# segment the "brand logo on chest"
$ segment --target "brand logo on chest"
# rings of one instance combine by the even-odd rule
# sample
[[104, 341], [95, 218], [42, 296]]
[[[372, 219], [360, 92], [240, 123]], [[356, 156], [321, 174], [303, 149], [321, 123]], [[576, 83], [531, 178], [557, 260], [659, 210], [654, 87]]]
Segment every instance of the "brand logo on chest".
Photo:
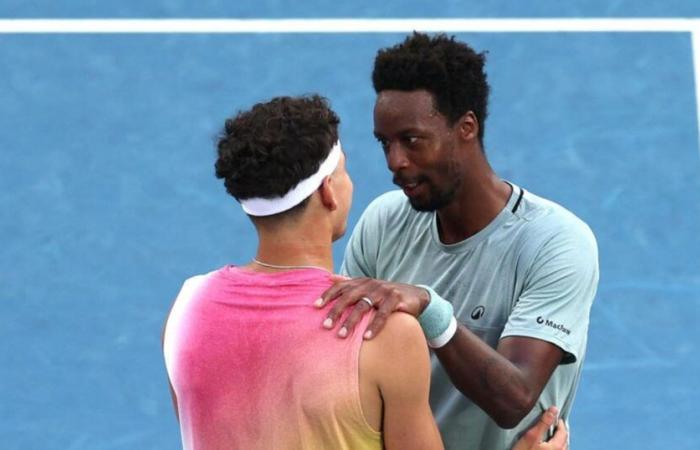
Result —
[[477, 320], [481, 318], [485, 313], [485, 307], [481, 305], [475, 307], [471, 314], [471, 318], [474, 320]]

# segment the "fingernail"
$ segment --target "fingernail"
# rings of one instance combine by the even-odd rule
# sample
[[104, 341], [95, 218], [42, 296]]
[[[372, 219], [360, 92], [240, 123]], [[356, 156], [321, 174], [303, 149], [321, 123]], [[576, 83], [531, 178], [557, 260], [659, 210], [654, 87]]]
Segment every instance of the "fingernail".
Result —
[[333, 324], [333, 322], [331, 318], [326, 318], [323, 323], [323, 327], [327, 328], [328, 329], [332, 328]]
[[321, 298], [317, 298], [319, 299], [315, 300], [314, 305], [317, 307], [321, 307], [323, 304], [323, 299]]
[[372, 332], [371, 330], [367, 330], [363, 335], [364, 339], [370, 339], [372, 336]]
[[338, 333], [339, 336], [344, 338], [345, 337], [347, 336], [348, 332], [346, 328], [345, 327], [341, 327]]

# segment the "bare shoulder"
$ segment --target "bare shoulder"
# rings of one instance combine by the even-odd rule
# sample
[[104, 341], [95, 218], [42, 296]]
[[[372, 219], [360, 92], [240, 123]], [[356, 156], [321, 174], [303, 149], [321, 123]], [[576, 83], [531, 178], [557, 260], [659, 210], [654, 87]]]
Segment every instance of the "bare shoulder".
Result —
[[390, 315], [387, 320], [383, 329], [372, 339], [367, 344], [379, 347], [386, 351], [392, 349], [416, 346], [428, 348], [421, 328], [416, 318], [409, 314], [401, 312], [397, 312]]
[[372, 339], [364, 342], [362, 348], [362, 357], [363, 363], [376, 381], [381, 385], [383, 380], [390, 381], [399, 375], [403, 377], [417, 375], [422, 372], [429, 372], [429, 354], [427, 344], [420, 326], [414, 317], [405, 313], [398, 312], [390, 315], [383, 329]]
[[381, 421], [384, 439], [385, 449], [442, 449], [441, 439], [429, 406], [430, 364], [428, 349], [422, 330], [414, 317], [405, 313], [393, 313], [388, 317], [384, 327], [376, 336], [362, 345], [361, 358], [365, 358], [365, 372], [372, 380], [364, 379], [371, 385], [364, 392], [374, 392], [380, 408], [372, 411], [377, 422]]

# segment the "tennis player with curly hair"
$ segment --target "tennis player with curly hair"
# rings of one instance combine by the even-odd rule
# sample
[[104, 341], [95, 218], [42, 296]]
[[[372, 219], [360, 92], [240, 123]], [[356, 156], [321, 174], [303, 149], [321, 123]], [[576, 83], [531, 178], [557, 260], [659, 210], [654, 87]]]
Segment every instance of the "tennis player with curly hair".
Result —
[[[229, 265], [185, 281], [164, 326], [163, 347], [174, 406], [179, 420], [184, 450], [237, 449], [353, 449], [427, 450], [444, 448], [429, 404], [430, 368], [428, 348], [418, 321], [409, 314], [393, 314], [386, 321], [382, 334], [367, 342], [361, 336], [372, 315], [367, 315], [343, 339], [324, 331], [319, 323], [331, 307], [317, 309], [312, 303], [333, 284], [332, 242], [344, 234], [354, 186], [345, 168], [345, 154], [338, 136], [339, 119], [323, 98], [315, 95], [302, 97], [280, 97], [256, 105], [228, 120], [218, 143], [217, 176], [251, 219], [258, 236], [257, 254], [250, 263], [240, 266]], [[567, 431], [559, 431], [560, 447], [540, 447], [537, 438], [523, 438], [521, 450], [563, 449]], [[536, 427], [534, 437], [555, 422], [551, 410]], [[234, 235], [231, 240], [248, 238]]]

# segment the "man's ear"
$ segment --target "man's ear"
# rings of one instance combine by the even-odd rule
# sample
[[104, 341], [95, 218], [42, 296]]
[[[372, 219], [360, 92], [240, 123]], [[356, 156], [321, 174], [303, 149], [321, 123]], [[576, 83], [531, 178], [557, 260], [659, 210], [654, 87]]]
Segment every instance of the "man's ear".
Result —
[[472, 140], [477, 138], [478, 136], [480, 125], [476, 116], [472, 111], [467, 111], [462, 117], [458, 119], [458, 127], [457, 129], [462, 139], [467, 140]]
[[332, 183], [332, 179], [330, 176], [326, 176], [318, 190], [320, 194], [321, 201], [324, 206], [331, 211], [336, 210], [338, 206], [333, 189]]

